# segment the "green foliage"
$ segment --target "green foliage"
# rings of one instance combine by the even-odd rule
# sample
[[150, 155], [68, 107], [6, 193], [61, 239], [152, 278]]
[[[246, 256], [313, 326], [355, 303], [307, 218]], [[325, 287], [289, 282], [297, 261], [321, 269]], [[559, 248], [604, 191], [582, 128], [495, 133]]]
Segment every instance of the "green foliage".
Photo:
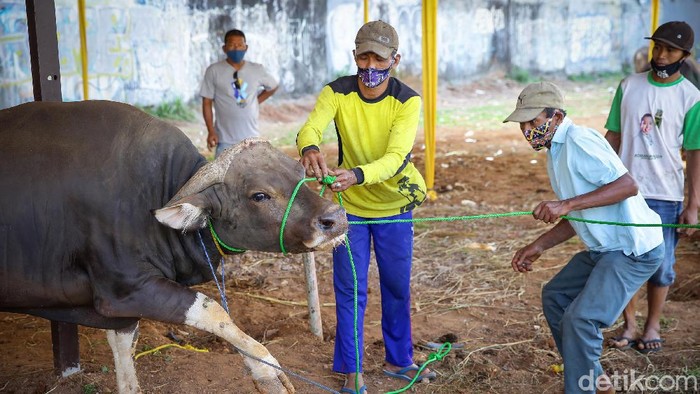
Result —
[[632, 64], [628, 63], [627, 63], [623, 65], [622, 70], [622, 74], [625, 75], [629, 75], [635, 72], [635, 71]]
[[279, 137], [270, 138], [272, 143], [276, 146], [296, 146], [296, 138], [298, 131], [300, 127], [295, 126], [286, 130], [281, 133]]
[[624, 71], [620, 72], [607, 72], [585, 73], [578, 74], [566, 76], [570, 81], [584, 83], [600, 82], [609, 81], [618, 81], [622, 79], [626, 74]]
[[331, 79], [331, 81], [332, 81], [344, 76], [351, 75], [355, 74], [355, 68], [356, 66], [354, 62], [352, 63], [347, 65], [342, 69], [334, 73]]
[[192, 108], [184, 104], [180, 98], [178, 98], [171, 102], [163, 103], [156, 106], [146, 106], [140, 107], [143, 111], [159, 118], [171, 120], [189, 121], [193, 121], [196, 119]]
[[82, 388], [82, 390], [83, 394], [94, 394], [98, 393], [98, 391], [97, 386], [93, 383], [89, 383], [91, 384], [85, 384]]
[[433, 228], [434, 228], [434, 224], [432, 224], [428, 222], [415, 222], [414, 225], [414, 230], [418, 231], [421, 230], [427, 230]]
[[536, 81], [536, 80], [527, 70], [514, 66], [507, 75], [507, 78], [514, 80], [521, 83], [530, 83]]
[[677, 319], [664, 317], [662, 316], [660, 319], [660, 325], [662, 330], [667, 330], [674, 326], [676, 324], [676, 320]]
[[[296, 139], [298, 132], [303, 125], [304, 124], [295, 124], [290, 128], [281, 133], [280, 132], [281, 137], [271, 138], [271, 142], [276, 146], [296, 146]], [[337, 134], [335, 128], [335, 123], [331, 121], [324, 131], [323, 134], [323, 144], [332, 143], [337, 143]]]
[[486, 127], [491, 128], [501, 126], [502, 120], [510, 114], [511, 109], [504, 105], [495, 103], [476, 107], [471, 107], [467, 110], [459, 109], [438, 109], [436, 117], [436, 122], [438, 126], [449, 126], [462, 127], [466, 126], [478, 128]]
[[696, 365], [692, 367], [687, 367], [685, 371], [684, 371], [686, 375], [690, 376], [694, 376], [700, 378], [700, 365]]
[[110, 372], [110, 368], [108, 366], [104, 366], [104, 364], [101, 368], [101, 372], [104, 373], [108, 373]]

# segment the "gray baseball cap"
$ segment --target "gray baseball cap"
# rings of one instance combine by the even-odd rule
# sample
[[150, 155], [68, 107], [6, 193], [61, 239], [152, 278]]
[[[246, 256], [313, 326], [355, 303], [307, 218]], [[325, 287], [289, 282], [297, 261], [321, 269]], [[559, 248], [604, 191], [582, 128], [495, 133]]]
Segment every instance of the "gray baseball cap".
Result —
[[355, 43], [356, 47], [355, 52], [357, 56], [368, 52], [373, 52], [384, 58], [389, 58], [394, 52], [398, 51], [399, 41], [396, 31], [392, 26], [385, 22], [379, 20], [369, 22], [363, 25], [359, 30], [356, 36]]

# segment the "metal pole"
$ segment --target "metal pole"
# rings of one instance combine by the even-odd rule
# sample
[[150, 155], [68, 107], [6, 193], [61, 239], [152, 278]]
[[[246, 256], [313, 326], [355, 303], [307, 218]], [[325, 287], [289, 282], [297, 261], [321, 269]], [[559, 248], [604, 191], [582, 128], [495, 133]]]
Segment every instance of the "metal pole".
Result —
[[[55, 4], [53, 0], [26, 0], [27, 25], [31, 62], [34, 96], [35, 101], [62, 101], [55, 10]], [[51, 326], [54, 362], [54, 366], [56, 373], [64, 377], [80, 371], [79, 342], [76, 324], [51, 321]]]

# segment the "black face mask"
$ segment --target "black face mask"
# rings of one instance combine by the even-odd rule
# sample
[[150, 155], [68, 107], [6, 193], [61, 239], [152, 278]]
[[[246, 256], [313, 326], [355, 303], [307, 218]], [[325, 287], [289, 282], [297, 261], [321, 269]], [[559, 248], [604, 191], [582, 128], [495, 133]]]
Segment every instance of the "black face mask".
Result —
[[664, 66], [660, 66], [652, 59], [650, 63], [652, 68], [658, 77], [663, 79], [668, 78], [672, 75], [676, 73], [680, 68], [683, 63], [684, 59], [682, 59], [674, 63]]

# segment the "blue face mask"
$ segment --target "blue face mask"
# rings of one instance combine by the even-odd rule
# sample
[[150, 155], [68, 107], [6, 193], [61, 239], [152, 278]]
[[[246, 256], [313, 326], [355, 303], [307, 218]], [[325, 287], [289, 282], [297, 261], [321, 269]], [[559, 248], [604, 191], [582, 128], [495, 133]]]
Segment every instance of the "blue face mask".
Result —
[[244, 50], [232, 50], [226, 52], [227, 57], [233, 62], [236, 63], [240, 63], [243, 59], [245, 55], [246, 51]]

